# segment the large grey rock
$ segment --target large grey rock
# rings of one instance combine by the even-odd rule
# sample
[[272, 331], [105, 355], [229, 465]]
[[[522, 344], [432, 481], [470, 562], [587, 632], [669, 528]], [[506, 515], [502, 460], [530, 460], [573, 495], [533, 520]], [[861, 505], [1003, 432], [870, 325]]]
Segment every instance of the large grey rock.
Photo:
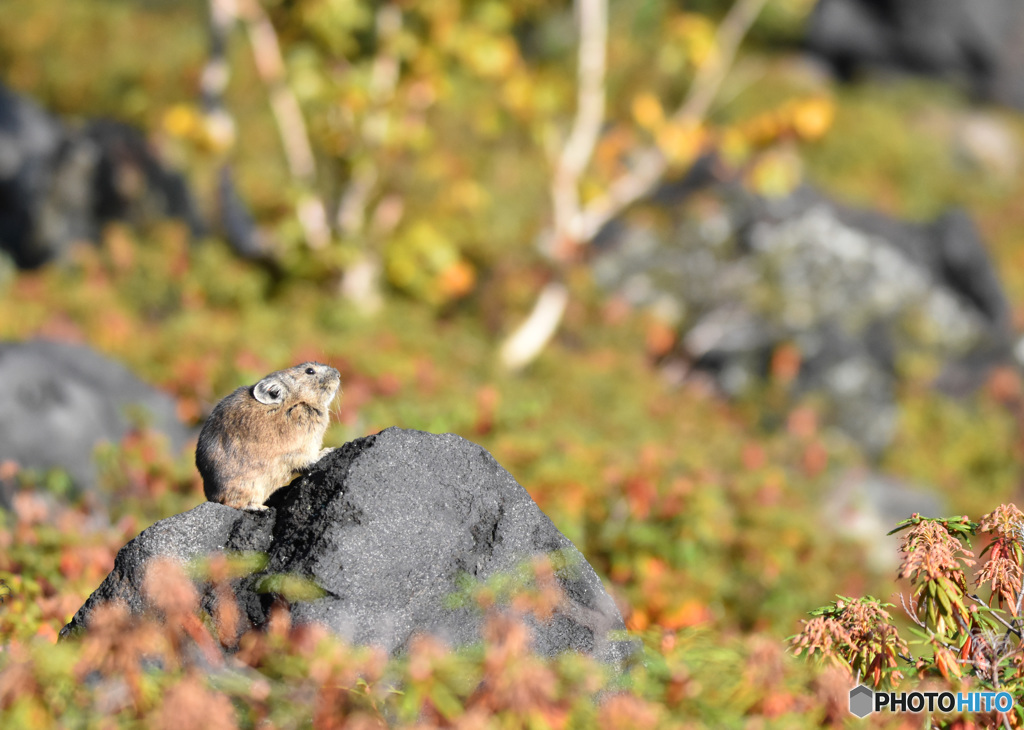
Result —
[[94, 451], [101, 442], [118, 443], [138, 420], [166, 435], [172, 451], [180, 451], [189, 439], [189, 430], [177, 419], [175, 402], [170, 396], [143, 382], [120, 364], [82, 345], [35, 340], [0, 343], [0, 425], [0, 462], [10, 459], [23, 468], [42, 470], [57, 468], [66, 471], [77, 488], [88, 489], [95, 485], [97, 477]]
[[414, 635], [430, 632], [457, 646], [480, 640], [481, 619], [472, 609], [451, 607], [445, 600], [458, 589], [460, 575], [483, 579], [513, 569], [532, 556], [557, 554], [565, 561], [556, 573], [566, 598], [549, 621], [534, 621], [535, 649], [546, 654], [578, 650], [619, 666], [634, 650], [633, 644], [608, 634], [625, 628], [620, 613], [588, 562], [541, 511], [521, 485], [481, 447], [452, 434], [437, 435], [394, 428], [349, 443], [322, 459], [311, 472], [269, 498], [266, 513], [245, 512], [209, 502], [149, 527], [120, 551], [114, 569], [63, 630], [62, 636], [86, 628], [97, 604], [120, 599], [135, 611], [142, 611], [141, 578], [148, 562], [159, 556], [185, 561], [220, 551], [262, 551], [268, 558], [267, 568], [236, 583], [236, 594], [251, 626], [262, 627], [274, 597], [254, 590], [266, 575], [286, 573], [311, 579], [324, 590], [324, 597], [291, 604], [293, 622], [319, 622], [352, 643], [381, 646], [392, 654], [402, 653]]
[[930, 222], [896, 220], [875, 211], [849, 208], [806, 186], [786, 197], [769, 199], [751, 194], [738, 185], [704, 175], [661, 190], [649, 201], [664, 213], [641, 221], [619, 220], [603, 230], [592, 265], [599, 284], [638, 307], [649, 308], [681, 330], [679, 357], [691, 372], [707, 374], [729, 395], [741, 394], [767, 374], [773, 351], [782, 343], [796, 344], [802, 360], [793, 387], [795, 397], [811, 392], [821, 396], [829, 418], [873, 456], [888, 447], [896, 422], [895, 396], [901, 357], [910, 353], [932, 356], [941, 374], [935, 384], [944, 392], [961, 395], [982, 383], [993, 365], [1011, 360], [1010, 309], [993, 264], [968, 213], [953, 208]]

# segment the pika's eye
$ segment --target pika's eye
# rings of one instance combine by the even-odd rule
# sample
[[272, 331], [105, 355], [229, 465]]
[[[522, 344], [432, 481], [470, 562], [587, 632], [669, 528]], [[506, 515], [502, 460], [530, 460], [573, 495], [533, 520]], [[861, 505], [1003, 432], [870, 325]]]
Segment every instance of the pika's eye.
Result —
[[307, 367], [309, 368], [306, 368], [305, 373], [309, 375], [314, 375], [315, 373], [315, 369], [311, 367]]

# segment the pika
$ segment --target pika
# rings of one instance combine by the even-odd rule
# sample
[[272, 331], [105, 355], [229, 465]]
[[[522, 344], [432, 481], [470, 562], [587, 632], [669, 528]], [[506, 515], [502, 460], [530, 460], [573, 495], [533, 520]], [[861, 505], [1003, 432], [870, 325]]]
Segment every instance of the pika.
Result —
[[341, 377], [335, 368], [315, 362], [307, 362], [268, 375], [254, 385], [240, 387], [219, 402], [200, 432], [196, 453], [196, 465], [203, 479], [206, 499], [240, 509], [262, 510], [267, 497], [332, 450], [321, 449], [323, 437], [329, 422], [329, 407], [339, 389]]

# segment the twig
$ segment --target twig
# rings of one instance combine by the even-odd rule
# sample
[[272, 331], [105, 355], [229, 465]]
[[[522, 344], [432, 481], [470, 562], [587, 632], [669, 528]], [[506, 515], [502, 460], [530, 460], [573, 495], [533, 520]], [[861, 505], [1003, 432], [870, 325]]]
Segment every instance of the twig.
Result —
[[502, 365], [511, 370], [518, 370], [533, 360], [553, 335], [563, 315], [568, 302], [568, 288], [563, 282], [556, 280], [545, 285], [531, 313], [527, 319], [502, 346], [499, 355]]
[[901, 591], [900, 596], [901, 605], [908, 616], [913, 622], [922, 628], [926, 628], [925, 623], [916, 615], [917, 605], [916, 606], [912, 598], [910, 598], [910, 607], [908, 608], [905, 598]]
[[578, 229], [580, 220], [579, 181], [593, 154], [604, 119], [605, 107], [605, 83], [608, 11], [607, 0], [578, 0], [577, 9], [580, 35], [577, 68], [577, 100], [576, 113], [570, 133], [556, 163], [551, 188], [556, 236], [569, 238], [574, 244], [583, 240]]
[[[999, 614], [993, 611], [990, 616], [1007, 628], [1008, 633], [1012, 633], [1019, 638], [1023, 638], [1020, 629], [1012, 625], [1001, 617]], [[979, 604], [987, 607], [989, 605], [976, 594], [967, 594], [969, 598], [970, 598]]]
[[700, 67], [686, 98], [673, 115], [673, 121], [701, 120], [705, 117], [718, 92], [719, 88], [732, 64], [741, 42], [765, 4], [767, 0], [738, 0], [733, 6], [718, 28], [714, 53], [710, 59]]
[[340, 198], [337, 215], [337, 225], [342, 234], [346, 236], [353, 236], [360, 232], [365, 224], [367, 206], [371, 195], [378, 180], [377, 168], [373, 165], [359, 165], [354, 168], [349, 182]]
[[210, 0], [209, 8], [210, 22], [210, 55], [202, 71], [200, 79], [200, 94], [202, 103], [206, 133], [217, 150], [223, 152], [229, 150], [235, 142], [236, 132], [235, 122], [224, 103], [224, 96], [230, 77], [230, 68], [227, 56], [227, 47], [229, 34], [237, 19], [237, 6], [234, 0]]
[[[571, 133], [556, 163], [552, 181], [553, 222], [556, 262], [564, 267], [577, 246], [590, 243], [608, 222], [651, 191], [664, 176], [669, 164], [661, 151], [655, 145], [638, 154], [632, 170], [610, 184], [606, 193], [582, 208], [579, 199], [579, 179], [591, 159], [604, 118], [607, 32], [607, 0], [577, 0], [580, 35], [577, 75], [577, 107]], [[706, 115], [734, 59], [740, 43], [767, 0], [737, 0], [717, 30], [715, 56], [701, 66], [687, 96], [672, 116], [672, 122], [697, 125]], [[557, 330], [565, 310], [567, 292], [564, 282], [557, 280], [546, 285], [528, 319], [513, 332], [501, 348], [500, 359], [505, 368], [518, 369], [525, 366], [537, 356]], [[560, 267], [555, 276], [561, 278], [564, 274]]]
[[[381, 6], [377, 11], [375, 22], [379, 51], [372, 63], [370, 71], [369, 96], [371, 107], [359, 128], [359, 136], [370, 146], [375, 146], [382, 142], [387, 131], [388, 117], [383, 107], [393, 99], [399, 76], [399, 60], [389, 46], [402, 28], [402, 10], [395, 5], [387, 4]], [[342, 233], [350, 236], [359, 233], [365, 226], [367, 208], [380, 176], [375, 163], [369, 162], [354, 166], [349, 183], [341, 196], [337, 214], [337, 224]]]
[[[394, 98], [400, 75], [400, 64], [393, 42], [401, 30], [403, 19], [401, 8], [394, 4], [384, 4], [378, 8], [375, 19], [378, 51], [370, 68], [369, 95], [370, 107], [358, 129], [359, 138], [371, 151], [367, 158], [354, 164], [349, 181], [339, 200], [336, 222], [341, 233], [348, 238], [362, 236], [362, 249], [357, 260], [346, 268], [340, 284], [340, 293], [365, 313], [373, 313], [381, 307], [380, 278], [382, 267], [379, 256], [370, 243], [376, 236], [364, 236], [368, 227], [368, 218], [378, 217], [388, 209], [387, 197], [378, 204], [374, 216], [368, 216], [367, 211], [375, 194], [381, 177], [374, 152], [385, 139], [390, 121], [387, 106]], [[397, 220], [384, 228], [391, 228]], [[371, 234], [375, 226], [369, 224]]]
[[[995, 632], [979, 632], [975, 633], [976, 638], [981, 640], [974, 643], [976, 647], [980, 645], [983, 648], [974, 650], [975, 657], [981, 654], [981, 661], [986, 663], [988, 667], [980, 667], [978, 659], [971, 660], [966, 662], [974, 667], [976, 672], [984, 674], [985, 668], [989, 670], [989, 680], [995, 690], [999, 691], [1001, 686], [999, 671], [1000, 666], [1014, 655], [1020, 651], [1019, 647], [1006, 651], [1002, 651], [1002, 646], [1009, 642], [1009, 633], [1002, 636], [1000, 640], [995, 639]], [[1002, 718], [1004, 728], [1010, 728], [1009, 720], [1005, 713], [997, 711], [998, 717]], [[976, 595], [971, 597], [977, 600]], [[986, 656], [986, 650], [990, 656]]]
[[277, 34], [267, 14], [256, 0], [238, 0], [240, 11], [252, 49], [257, 72], [268, 91], [271, 109], [274, 116], [291, 176], [305, 188], [297, 205], [297, 214], [308, 244], [315, 249], [325, 247], [331, 238], [324, 204], [314, 193], [317, 180], [316, 164], [306, 125], [297, 99], [287, 83], [284, 63]]
[[901, 604], [905, 612], [913, 622], [928, 633], [929, 637], [948, 649], [954, 652], [958, 651], [958, 648], [940, 638], [927, 626], [925, 622], [916, 615], [917, 606], [911, 597], [910, 602], [910, 608], [908, 608], [904, 595], [900, 593], [900, 598]]
[[[700, 67], [687, 96], [671, 116], [672, 123], [696, 126], [703, 121], [737, 53], [740, 43], [767, 0], [737, 0], [719, 26], [716, 36], [715, 55]], [[579, 241], [590, 241], [610, 221], [654, 188], [666, 172], [668, 163], [661, 150], [654, 145], [639, 155], [633, 169], [611, 184], [607, 192], [590, 203], [582, 213], [579, 227]]]
[[[608, 12], [607, 0], [577, 0], [577, 14], [580, 34], [577, 70], [577, 107], [571, 130], [553, 171], [551, 186], [555, 248], [557, 254], [565, 258], [583, 240], [580, 235], [581, 214], [579, 196], [579, 180], [590, 161], [604, 120], [606, 55]], [[561, 278], [563, 272], [558, 271], [554, 280], [545, 285], [530, 315], [506, 340], [499, 353], [499, 361], [506, 369], [519, 370], [537, 357], [557, 330], [568, 302], [568, 288]]]
[[386, 4], [379, 7], [375, 19], [378, 46], [384, 49], [375, 56], [371, 69], [369, 88], [371, 102], [377, 106], [381, 106], [393, 97], [399, 77], [399, 58], [389, 47], [401, 30], [403, 21], [401, 8], [393, 4]]

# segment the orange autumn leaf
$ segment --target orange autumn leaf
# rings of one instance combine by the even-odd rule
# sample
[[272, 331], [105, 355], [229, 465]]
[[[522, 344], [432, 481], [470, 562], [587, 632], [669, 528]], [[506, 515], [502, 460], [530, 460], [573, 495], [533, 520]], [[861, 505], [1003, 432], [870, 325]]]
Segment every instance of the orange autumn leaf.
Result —
[[797, 135], [803, 139], [813, 141], [821, 138], [832, 125], [835, 115], [835, 105], [830, 99], [823, 97], [817, 97], [794, 103], [790, 112], [792, 126]]
[[814, 477], [821, 473], [827, 467], [829, 458], [827, 450], [821, 442], [816, 440], [808, 444], [804, 451], [802, 459], [802, 465], [805, 472], [809, 477]]
[[714, 618], [709, 608], [702, 602], [696, 599], [688, 599], [674, 609], [659, 617], [658, 622], [662, 627], [669, 629], [677, 629], [694, 626], [711, 622]]
[[646, 612], [642, 609], [635, 609], [626, 621], [626, 625], [629, 630], [638, 632], [646, 629], [650, 624], [650, 619]]
[[468, 262], [460, 260], [443, 270], [439, 277], [439, 288], [446, 298], [455, 299], [466, 295], [472, 290], [476, 280], [476, 271]]
[[632, 515], [637, 518], [642, 520], [648, 517], [652, 503], [657, 496], [656, 485], [650, 480], [639, 476], [630, 478], [625, 485], [625, 491]]
[[675, 345], [677, 338], [677, 333], [675, 329], [660, 321], [651, 321], [646, 328], [645, 339], [646, 351], [652, 357], [657, 358], [662, 357], [670, 352]]
[[773, 379], [783, 384], [789, 384], [798, 376], [801, 365], [802, 357], [799, 348], [791, 344], [783, 344], [776, 348], [772, 354], [770, 370]]

